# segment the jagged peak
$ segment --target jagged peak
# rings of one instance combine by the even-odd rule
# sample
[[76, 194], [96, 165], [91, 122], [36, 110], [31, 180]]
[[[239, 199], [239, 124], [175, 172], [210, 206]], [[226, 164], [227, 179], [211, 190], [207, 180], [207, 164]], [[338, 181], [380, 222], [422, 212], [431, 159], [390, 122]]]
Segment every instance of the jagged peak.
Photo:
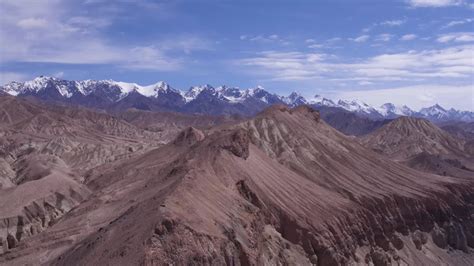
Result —
[[292, 92], [287, 96], [290, 97], [302, 97], [301, 94], [297, 93], [299, 92], [294, 91]]
[[424, 110], [433, 110], [446, 111], [446, 109], [442, 107], [442, 106], [437, 103], [431, 106], [422, 108], [420, 111], [421, 113]]
[[247, 102], [252, 103], [256, 100], [267, 105], [280, 102], [293, 106], [304, 104], [310, 104], [316, 106], [326, 106], [342, 108], [348, 111], [375, 118], [393, 118], [402, 115], [416, 115], [428, 118], [434, 121], [453, 120], [474, 121], [474, 113], [469, 111], [461, 111], [453, 108], [447, 109], [438, 104], [423, 108], [418, 112], [414, 111], [405, 105], [401, 106], [391, 103], [386, 103], [378, 107], [374, 107], [360, 100], [345, 100], [333, 101], [318, 94], [313, 97], [307, 99], [295, 90], [287, 96], [282, 96], [266, 91], [264, 87], [260, 85], [252, 88], [242, 89], [238, 87], [223, 85], [216, 88], [209, 84], [191, 87], [186, 91], [175, 90], [168, 83], [161, 81], [145, 86], [129, 82], [115, 81], [110, 79], [96, 80], [91, 79], [74, 81], [44, 75], [36, 77], [30, 81], [18, 82], [13, 81], [0, 87], [2, 91], [14, 96], [21, 95], [33, 95], [49, 89], [56, 90], [65, 98], [69, 98], [75, 95], [89, 95], [97, 91], [106, 90], [100, 95], [107, 95], [108, 100], [119, 101], [131, 93], [135, 92], [144, 96], [158, 98], [161, 94], [178, 93], [186, 103], [194, 100], [202, 91], [230, 104]]

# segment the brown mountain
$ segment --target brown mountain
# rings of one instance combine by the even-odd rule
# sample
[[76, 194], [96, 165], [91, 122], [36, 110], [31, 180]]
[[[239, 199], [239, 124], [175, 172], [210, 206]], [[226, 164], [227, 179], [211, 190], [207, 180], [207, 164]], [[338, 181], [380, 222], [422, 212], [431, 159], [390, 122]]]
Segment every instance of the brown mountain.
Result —
[[[91, 191], [83, 184], [85, 172], [94, 167], [120, 159], [130, 157], [160, 145], [161, 134], [142, 130], [124, 121], [109, 115], [88, 110], [61, 106], [46, 105], [28, 100], [7, 96], [0, 96], [0, 235], [1, 249], [5, 250], [14, 247], [23, 240], [44, 230], [53, 224], [65, 214], [91, 195]], [[28, 230], [22, 230], [23, 225], [28, 225]]]
[[361, 139], [364, 145], [397, 161], [403, 162], [414, 168], [442, 175], [461, 176], [474, 176], [474, 153], [469, 142], [463, 139], [458, 138], [439, 128], [427, 120], [418, 118], [406, 117], [401, 117], [388, 124]]
[[[31, 236], [0, 256], [0, 262], [12, 265], [34, 263], [61, 265], [134, 265], [138, 264], [157, 265], [168, 264], [187, 265], [268, 265], [279, 264], [302, 265], [390, 264], [431, 265], [443, 264], [473, 265], [474, 227], [472, 212], [474, 179], [445, 177], [419, 172], [380, 156], [335, 130], [320, 119], [319, 113], [305, 106], [289, 109], [283, 106], [273, 106], [252, 119], [229, 125], [221, 125], [206, 131], [190, 128], [180, 133], [173, 142], [137, 156], [102, 165], [89, 171], [83, 184], [90, 192], [90, 196], [43, 232]], [[19, 233], [31, 231], [31, 223], [25, 222], [10, 231], [10, 239]]]
[[[0, 95], [0, 202], [0, 241], [4, 247], [12, 247], [28, 237], [45, 229], [90, 195], [90, 190], [83, 184], [87, 172], [95, 167], [118, 160], [135, 156], [173, 140], [180, 131], [190, 124], [197, 126], [207, 126], [219, 120], [210, 117], [206, 117], [166, 113], [140, 114], [139, 119], [127, 112], [119, 114], [137, 125], [132, 124], [120, 118], [87, 109], [45, 104], [31, 99], [18, 98]], [[150, 130], [138, 127], [148, 121], [148, 126], [154, 126], [159, 120], [160, 130]], [[12, 228], [21, 227], [22, 224], [30, 224], [30, 231], [13, 230], [18, 233], [12, 234]]]

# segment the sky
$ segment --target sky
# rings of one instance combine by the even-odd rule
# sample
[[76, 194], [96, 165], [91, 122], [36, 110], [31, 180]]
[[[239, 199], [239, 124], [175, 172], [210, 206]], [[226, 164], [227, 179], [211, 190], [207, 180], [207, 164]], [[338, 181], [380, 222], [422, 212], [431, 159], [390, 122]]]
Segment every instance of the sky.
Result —
[[386, 102], [405, 104], [415, 109], [438, 103], [445, 107], [474, 111], [474, 0], [244, 0], [188, 0], [166, 1], [138, 0], [0, 0], [0, 85], [13, 80], [22, 81], [42, 75], [74, 80], [91, 79], [110, 79], [147, 85], [163, 80], [175, 88], [185, 90], [194, 85], [210, 84], [214, 86], [224, 85], [249, 88], [261, 85], [271, 92], [284, 95], [296, 91], [309, 98], [317, 94], [334, 99], [359, 99], [373, 105], [380, 105]]

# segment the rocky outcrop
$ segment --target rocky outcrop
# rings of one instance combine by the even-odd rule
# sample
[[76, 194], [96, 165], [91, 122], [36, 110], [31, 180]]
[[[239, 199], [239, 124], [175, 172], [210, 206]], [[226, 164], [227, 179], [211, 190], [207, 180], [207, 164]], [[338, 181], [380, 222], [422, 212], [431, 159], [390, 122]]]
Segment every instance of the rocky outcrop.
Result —
[[248, 136], [248, 132], [242, 129], [236, 129], [221, 136], [214, 138], [210, 141], [210, 146], [218, 149], [226, 150], [230, 152], [236, 156], [246, 159], [249, 155], [249, 151], [250, 137]]
[[173, 142], [174, 144], [179, 145], [192, 145], [198, 142], [203, 140], [205, 138], [205, 134], [200, 130], [197, 129], [193, 127], [188, 127], [188, 128], [180, 132], [176, 138]]
[[23, 209], [18, 215], [9, 217], [0, 217], [0, 254], [5, 253], [21, 244], [21, 241], [43, 231], [53, 224], [65, 214], [84, 200], [84, 199], [87, 194], [83, 191], [75, 191], [70, 189], [67, 195], [56, 192], [45, 198], [36, 200], [32, 202], [28, 205], [23, 207]]

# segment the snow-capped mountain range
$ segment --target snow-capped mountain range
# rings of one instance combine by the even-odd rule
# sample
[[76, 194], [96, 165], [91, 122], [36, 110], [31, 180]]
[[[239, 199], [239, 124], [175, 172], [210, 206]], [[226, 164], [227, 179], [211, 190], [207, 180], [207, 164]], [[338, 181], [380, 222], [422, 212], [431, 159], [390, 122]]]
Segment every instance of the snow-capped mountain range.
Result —
[[268, 92], [262, 87], [243, 89], [235, 87], [220, 86], [215, 88], [211, 85], [195, 86], [186, 91], [180, 91], [161, 81], [151, 85], [143, 86], [133, 83], [119, 82], [111, 80], [94, 80], [72, 81], [50, 77], [40, 76], [31, 81], [21, 82], [12, 82], [1, 87], [0, 90], [14, 96], [28, 96], [45, 100], [62, 102], [81, 105], [94, 108], [122, 110], [128, 108], [134, 108], [148, 110], [173, 111], [212, 114], [214, 115], [229, 114], [251, 115], [272, 104], [285, 104], [291, 106], [306, 104], [321, 108], [338, 108], [365, 117], [373, 119], [389, 119], [401, 116], [412, 116], [423, 117], [435, 121], [457, 120], [466, 121], [474, 121], [474, 112], [451, 109], [447, 110], [437, 104], [415, 111], [406, 106], [396, 106], [390, 102], [376, 108], [358, 100], [340, 100], [336, 102], [318, 95], [308, 99], [295, 92], [287, 96], [282, 96]]

